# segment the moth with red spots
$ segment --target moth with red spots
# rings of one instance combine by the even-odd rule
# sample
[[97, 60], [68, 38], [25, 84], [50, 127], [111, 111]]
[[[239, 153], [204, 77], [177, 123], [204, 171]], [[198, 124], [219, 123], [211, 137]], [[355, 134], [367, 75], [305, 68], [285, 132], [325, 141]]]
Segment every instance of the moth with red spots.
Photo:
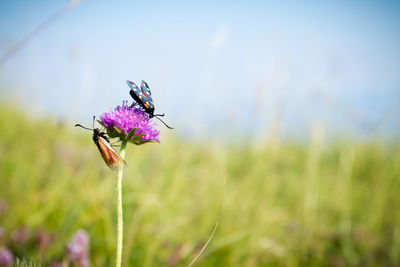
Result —
[[126, 82], [131, 89], [129, 93], [136, 103], [140, 105], [143, 109], [149, 116], [149, 118], [151, 118], [155, 117], [163, 123], [167, 128], [172, 129], [174, 129], [173, 128], [169, 126], [163, 121], [159, 118], [157, 117], [162, 117], [166, 114], [154, 114], [155, 106], [154, 108], [154, 103], [152, 98], [150, 89], [148, 85], [145, 81], [142, 80], [140, 90], [139, 88], [136, 84], [128, 80]]
[[98, 149], [103, 159], [109, 168], [114, 169], [112, 170], [117, 170], [120, 163], [122, 163], [126, 165], [126, 163], [115, 150], [111, 145], [107, 136], [106, 137], [106, 133], [97, 128], [94, 128], [94, 125], [95, 117], [93, 117], [93, 129], [85, 127], [79, 124], [76, 124], [75, 127], [80, 127], [84, 129], [93, 131], [93, 135], [92, 138]]

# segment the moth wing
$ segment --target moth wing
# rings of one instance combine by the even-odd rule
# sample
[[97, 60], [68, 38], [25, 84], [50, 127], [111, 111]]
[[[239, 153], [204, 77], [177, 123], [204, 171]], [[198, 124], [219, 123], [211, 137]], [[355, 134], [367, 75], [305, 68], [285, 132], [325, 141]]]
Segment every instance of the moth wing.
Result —
[[121, 162], [126, 165], [126, 163], [115, 150], [104, 137], [99, 137], [98, 140], [97, 145], [104, 160], [108, 167], [109, 167], [114, 170], [117, 170], [118, 168], [119, 163]]
[[131, 89], [129, 93], [130, 93], [131, 97], [141, 106], [144, 108], [146, 108], [145, 103], [148, 102], [148, 101], [145, 95], [143, 94], [141, 89], [134, 83], [128, 80], [126, 82]]
[[104, 142], [108, 149], [110, 149], [114, 154], [115, 155], [117, 156], [119, 160], [123, 162], [124, 165], [127, 165], [124, 159], [122, 159], [122, 158], [115, 150], [108, 141], [103, 138], [105, 142]]
[[146, 108], [150, 109], [154, 109], [153, 99], [152, 98], [150, 89], [147, 83], [143, 80], [142, 79], [141, 86], [141, 91], [144, 96], [144, 105], [145, 103], [149, 106]]
[[139, 87], [133, 82], [128, 80], [126, 82], [130, 88], [136, 92], [140, 92], [140, 91]]
[[143, 79], [141, 82], [141, 87], [145, 92], [147, 94], [151, 96], [151, 91], [147, 83], [147, 81], [146, 83]]

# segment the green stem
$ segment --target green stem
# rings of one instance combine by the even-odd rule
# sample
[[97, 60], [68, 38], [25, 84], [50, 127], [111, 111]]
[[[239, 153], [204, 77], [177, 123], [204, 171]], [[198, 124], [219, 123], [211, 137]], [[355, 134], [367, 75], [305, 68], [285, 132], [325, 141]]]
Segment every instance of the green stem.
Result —
[[[122, 181], [124, 165], [122, 161], [119, 165], [118, 173], [117, 186], [117, 220], [117, 242], [116, 263], [116, 267], [121, 267], [122, 250], [123, 244], [123, 217], [122, 196]], [[127, 140], [122, 140], [120, 150], [120, 156], [124, 161], [126, 150]]]

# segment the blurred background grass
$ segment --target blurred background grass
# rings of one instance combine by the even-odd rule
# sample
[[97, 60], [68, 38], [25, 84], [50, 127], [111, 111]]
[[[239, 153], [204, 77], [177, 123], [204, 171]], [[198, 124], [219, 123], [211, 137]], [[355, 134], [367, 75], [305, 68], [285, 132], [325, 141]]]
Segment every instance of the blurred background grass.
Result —
[[[302, 266], [306, 265], [359, 266], [398, 265], [400, 261], [399, 181], [400, 169], [400, 148], [398, 143], [356, 142], [348, 140], [324, 142], [317, 131], [309, 142], [262, 143], [238, 145], [186, 142], [165, 134], [161, 144], [129, 147], [123, 191], [125, 218], [124, 262], [126, 266], [185, 266], [207, 239], [216, 221], [225, 172], [227, 176], [226, 192], [221, 222], [214, 239], [199, 262], [199, 266]], [[65, 258], [65, 246], [79, 227], [85, 229], [90, 234], [90, 259], [93, 266], [109, 266], [113, 264], [115, 244], [115, 174], [106, 167], [90, 137], [90, 133], [51, 119], [32, 120], [15, 107], [2, 102], [0, 115], [0, 193], [3, 210], [0, 215], [0, 226], [6, 230], [2, 242], [13, 249], [16, 256], [39, 259], [45, 263]], [[36, 234], [45, 230], [51, 237], [50, 245], [41, 248]], [[15, 232], [25, 228], [26, 238], [22, 240], [15, 239]]]

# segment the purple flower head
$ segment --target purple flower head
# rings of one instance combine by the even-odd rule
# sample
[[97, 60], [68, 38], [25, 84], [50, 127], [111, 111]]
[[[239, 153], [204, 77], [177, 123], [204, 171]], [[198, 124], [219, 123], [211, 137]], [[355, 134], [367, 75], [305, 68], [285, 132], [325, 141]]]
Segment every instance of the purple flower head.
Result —
[[11, 252], [6, 248], [2, 247], [4, 248], [0, 248], [0, 266], [11, 266], [13, 262], [13, 256]]
[[0, 215], [6, 211], [7, 207], [6, 203], [1, 199], [0, 200]]
[[62, 262], [60, 262], [54, 261], [50, 263], [49, 267], [63, 267], [63, 266]]
[[87, 233], [83, 230], [81, 229], [76, 232], [76, 233], [73, 237], [70, 243], [68, 243], [67, 248], [66, 247], [68, 257], [72, 262], [79, 265], [80, 266], [85, 267], [89, 266], [89, 237]]
[[159, 132], [154, 126], [149, 117], [143, 109], [136, 104], [128, 105], [127, 101], [123, 101], [123, 104], [121, 106], [117, 106], [113, 111], [107, 113], [103, 113], [100, 117], [101, 121], [99, 122], [107, 128], [107, 133], [111, 138], [118, 137], [122, 139], [128, 137], [129, 141], [137, 145], [153, 141], [160, 142], [158, 138]]
[[11, 237], [15, 244], [19, 246], [21, 246], [25, 245], [28, 241], [28, 229], [25, 227], [23, 226], [16, 229], [11, 233]]
[[40, 230], [36, 232], [35, 240], [38, 247], [39, 247], [39, 251], [43, 251], [42, 252], [49, 246], [53, 239], [51, 235], [44, 230], [42, 229], [40, 229]]

